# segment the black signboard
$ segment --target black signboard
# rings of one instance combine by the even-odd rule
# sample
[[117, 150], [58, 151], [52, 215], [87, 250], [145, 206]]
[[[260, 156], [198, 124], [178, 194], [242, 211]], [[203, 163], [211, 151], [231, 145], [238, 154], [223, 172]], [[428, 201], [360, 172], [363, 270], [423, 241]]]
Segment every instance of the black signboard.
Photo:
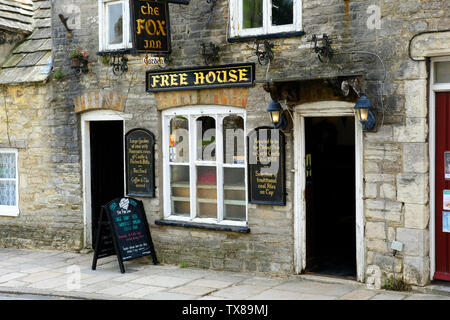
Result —
[[[145, 256], [152, 255], [154, 265], [158, 263], [143, 205], [141, 201], [131, 198], [124, 197], [115, 199], [102, 207], [99, 220], [99, 226], [92, 267], [93, 271], [96, 269], [97, 259], [116, 254], [120, 267], [121, 273], [125, 273], [123, 262]], [[112, 238], [112, 244], [103, 240]]]
[[285, 158], [285, 136], [280, 130], [267, 127], [260, 127], [253, 130], [248, 136], [248, 170], [249, 192], [249, 202], [256, 204], [286, 205]]
[[134, 0], [130, 0], [131, 16], [133, 28], [133, 46], [136, 51], [140, 53], [154, 53], [169, 54], [171, 50], [170, 21], [169, 16], [168, 2], [164, 1]]
[[147, 92], [173, 91], [177, 90], [196, 89], [207, 89], [231, 87], [246, 87], [253, 86], [255, 78], [255, 63], [247, 63], [245, 64], [238, 64], [209, 67], [201, 67], [162, 71], [147, 71], [146, 78], [146, 88]]
[[133, 129], [127, 133], [125, 138], [126, 142], [126, 149], [127, 195], [131, 196], [148, 197], [155, 197], [155, 177], [154, 173], [155, 169], [154, 158], [154, 149], [155, 139], [153, 133], [145, 129]]

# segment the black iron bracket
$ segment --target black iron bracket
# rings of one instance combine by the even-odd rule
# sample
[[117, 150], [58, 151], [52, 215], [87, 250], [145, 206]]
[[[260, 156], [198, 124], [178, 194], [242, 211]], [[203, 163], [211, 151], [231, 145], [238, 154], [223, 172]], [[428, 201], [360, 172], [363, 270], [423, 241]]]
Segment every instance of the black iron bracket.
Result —
[[260, 43], [257, 41], [255, 41], [256, 45], [256, 51], [255, 53], [258, 59], [259, 64], [262, 65], [266, 65], [273, 60], [274, 56], [273, 50], [274, 44], [268, 41], [269, 40], [264, 40], [263, 44], [264, 48], [264, 50], [260, 50]]
[[323, 63], [328, 62], [331, 58], [333, 56], [334, 52], [331, 46], [332, 42], [327, 34], [323, 34], [321, 40], [322, 44], [320, 47], [318, 44], [319, 40], [320, 41], [318, 36], [314, 34], [311, 39], [314, 45], [313, 51], [317, 54], [319, 61]]
[[220, 48], [219, 46], [214, 44], [215, 43], [210, 42], [209, 44], [203, 43], [201, 44], [202, 48], [202, 55], [204, 59], [205, 65], [215, 65], [219, 62], [220, 58], [219, 54]]
[[110, 56], [110, 66], [112, 66], [112, 70], [114, 74], [114, 75], [119, 76], [128, 71], [128, 59], [125, 55], [124, 53], [111, 53]]

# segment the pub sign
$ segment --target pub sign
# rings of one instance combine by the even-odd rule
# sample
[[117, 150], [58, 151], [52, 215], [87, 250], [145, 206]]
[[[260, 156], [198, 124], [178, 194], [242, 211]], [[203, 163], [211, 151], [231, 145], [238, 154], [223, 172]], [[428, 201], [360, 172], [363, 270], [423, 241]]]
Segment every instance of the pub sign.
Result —
[[146, 76], [146, 92], [172, 91], [191, 89], [207, 89], [233, 87], [248, 87], [253, 86], [255, 78], [255, 63], [242, 63], [237, 64], [208, 67], [195, 67], [175, 70], [159, 71], [147, 71]]
[[170, 24], [168, 2], [164, 1], [159, 2], [146, 0], [130, 0], [131, 15], [133, 28], [133, 47], [140, 53], [152, 53], [169, 54], [171, 51], [171, 47]]

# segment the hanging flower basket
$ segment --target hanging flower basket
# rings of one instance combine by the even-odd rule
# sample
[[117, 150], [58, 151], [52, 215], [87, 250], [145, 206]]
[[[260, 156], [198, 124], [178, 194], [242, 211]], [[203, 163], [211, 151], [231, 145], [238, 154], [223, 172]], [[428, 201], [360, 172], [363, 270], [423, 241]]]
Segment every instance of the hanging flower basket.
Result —
[[88, 59], [89, 55], [87, 51], [79, 49], [75, 49], [70, 53], [70, 57], [72, 60], [72, 64], [74, 69], [78, 70], [82, 69], [81, 72], [86, 73], [88, 69], [87, 68]]

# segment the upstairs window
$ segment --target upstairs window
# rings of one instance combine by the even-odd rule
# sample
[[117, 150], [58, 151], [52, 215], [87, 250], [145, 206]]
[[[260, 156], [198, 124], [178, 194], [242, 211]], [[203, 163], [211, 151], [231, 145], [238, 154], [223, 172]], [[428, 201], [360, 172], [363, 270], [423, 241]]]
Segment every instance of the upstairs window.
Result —
[[287, 32], [294, 32], [301, 31], [301, 0], [230, 0], [231, 33], [231, 37], [246, 36], [253, 36], [266, 35]]
[[99, 0], [99, 43], [100, 51], [115, 50], [131, 48], [132, 46], [132, 36], [130, 20], [129, 0], [117, 0], [113, 1], [109, 0]]
[[18, 173], [17, 156], [18, 158], [17, 150], [11, 149], [0, 149], [0, 216], [16, 216], [19, 214], [18, 201]]

